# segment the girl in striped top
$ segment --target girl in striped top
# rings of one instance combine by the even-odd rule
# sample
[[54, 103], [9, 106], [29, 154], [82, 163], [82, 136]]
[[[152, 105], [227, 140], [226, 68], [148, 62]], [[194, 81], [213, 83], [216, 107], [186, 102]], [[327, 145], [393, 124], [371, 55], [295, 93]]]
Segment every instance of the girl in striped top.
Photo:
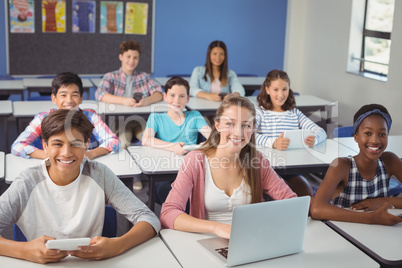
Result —
[[[290, 88], [290, 80], [286, 72], [279, 70], [271, 70], [268, 74], [257, 98], [258, 106], [256, 109], [256, 141], [258, 145], [281, 150], [287, 150], [290, 140], [284, 137], [284, 130], [303, 129], [310, 129], [314, 135], [306, 137], [305, 142], [307, 146], [311, 147], [325, 140], [327, 136], [325, 131], [304, 115], [301, 111], [297, 109], [293, 92]], [[303, 176], [299, 175], [297, 176], [285, 176], [284, 178], [292, 189], [299, 195], [313, 195], [313, 191], [311, 186]]]
[[384, 152], [388, 143], [388, 136], [392, 121], [387, 109], [381, 105], [375, 104], [362, 106], [354, 117], [354, 138], [359, 147], [359, 153], [355, 156], [335, 159], [331, 164], [324, 179], [317, 190], [315, 198], [311, 208], [311, 214], [313, 218], [323, 220], [346, 221], [373, 224], [391, 225], [402, 222], [402, 218], [388, 213], [388, 209], [393, 208], [402, 209], [402, 197], [389, 197], [389, 179], [393, 175], [402, 181], [402, 160], [392, 152]]

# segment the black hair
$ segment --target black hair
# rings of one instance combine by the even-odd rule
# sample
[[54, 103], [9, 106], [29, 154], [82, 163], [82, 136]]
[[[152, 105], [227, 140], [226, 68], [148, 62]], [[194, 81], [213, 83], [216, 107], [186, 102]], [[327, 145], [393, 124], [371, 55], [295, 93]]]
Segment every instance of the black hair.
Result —
[[52, 84], [52, 93], [55, 97], [56, 96], [58, 91], [62, 86], [66, 87], [73, 84], [77, 86], [79, 90], [81, 98], [83, 95], [83, 87], [81, 78], [76, 74], [69, 72], [62, 72], [64, 73], [60, 73], [53, 79]]
[[183, 78], [178, 76], [174, 76], [167, 81], [165, 85], [165, 93], [167, 93], [169, 89], [171, 89], [174, 85], [178, 85], [183, 86], [186, 88], [187, 95], [189, 95], [189, 83]]

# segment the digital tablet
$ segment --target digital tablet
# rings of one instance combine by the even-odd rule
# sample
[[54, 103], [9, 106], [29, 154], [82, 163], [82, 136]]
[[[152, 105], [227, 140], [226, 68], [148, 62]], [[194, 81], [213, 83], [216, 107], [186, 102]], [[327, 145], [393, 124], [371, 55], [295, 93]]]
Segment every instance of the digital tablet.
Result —
[[297, 129], [293, 130], [288, 130], [284, 131], [284, 138], [289, 138], [290, 142], [289, 143], [288, 149], [292, 149], [303, 148], [307, 147], [307, 146], [304, 141], [306, 137], [313, 135], [313, 133], [311, 130], [305, 129]]
[[192, 145], [184, 145], [183, 148], [184, 150], [189, 151], [190, 151], [200, 148], [201, 145], [199, 144], [194, 144]]
[[73, 238], [71, 239], [66, 239], [48, 240], [45, 245], [49, 249], [56, 249], [66, 251], [71, 251], [76, 250], [80, 246], [88, 246], [90, 242], [91, 238]]

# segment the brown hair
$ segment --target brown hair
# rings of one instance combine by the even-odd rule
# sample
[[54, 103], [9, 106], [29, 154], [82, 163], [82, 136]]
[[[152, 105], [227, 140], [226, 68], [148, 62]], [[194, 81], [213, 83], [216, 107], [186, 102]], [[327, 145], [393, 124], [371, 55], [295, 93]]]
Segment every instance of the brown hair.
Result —
[[207, 81], [207, 76], [208, 74], [210, 78], [212, 83], [215, 78], [213, 75], [212, 65], [211, 58], [211, 53], [213, 48], [218, 47], [222, 48], [224, 51], [224, 57], [225, 57], [223, 62], [220, 66], [220, 75], [219, 79], [221, 83], [222, 86], [226, 86], [228, 82], [228, 58], [227, 49], [225, 43], [221, 41], [216, 40], [216, 41], [211, 42], [208, 48], [207, 53], [206, 59], [205, 68], [204, 80]]
[[[261, 202], [261, 195], [262, 191], [261, 186], [259, 172], [259, 168], [256, 168], [252, 163], [253, 160], [257, 158], [257, 152], [255, 146], [256, 142], [254, 133], [253, 133], [249, 142], [241, 151], [238, 157], [239, 163], [240, 161], [241, 172], [244, 176], [245, 181], [250, 187], [251, 191], [252, 203], [256, 203]], [[215, 116], [214, 121], [218, 122], [226, 109], [235, 106], [248, 109], [253, 117], [253, 128], [256, 124], [255, 116], [256, 114], [254, 105], [246, 98], [238, 96], [232, 96], [224, 100], [218, 109]], [[220, 142], [220, 136], [214, 124], [212, 124], [211, 134], [200, 149], [200, 150], [204, 152], [207, 157], [215, 153]]]
[[141, 54], [141, 50], [140, 43], [138, 41], [132, 40], [127, 40], [129, 41], [124, 41], [124, 42], [120, 44], [120, 54], [123, 55], [125, 51], [132, 50], [138, 51], [139, 54]]
[[[290, 80], [286, 72], [279, 70], [275, 69], [270, 71], [267, 75], [265, 80], [261, 88], [259, 95], [257, 96], [257, 100], [259, 107], [262, 107], [267, 110], [271, 110], [273, 107], [273, 105], [271, 101], [271, 97], [269, 95], [266, 91], [266, 88], [269, 88], [272, 82], [277, 80], [280, 79], [285, 81], [288, 82], [290, 88]], [[281, 107], [284, 111], [293, 109], [296, 105], [295, 99], [294, 96], [292, 89], [289, 88], [289, 95], [287, 99], [283, 105]]]
[[186, 89], [187, 95], [189, 95], [189, 83], [183, 78], [178, 76], [174, 76], [167, 81], [165, 85], [165, 93], [167, 94], [169, 89], [170, 89], [175, 85], [184, 86]]
[[84, 114], [81, 110], [74, 110], [60, 109], [50, 113], [47, 117], [44, 118], [41, 124], [41, 136], [45, 143], [48, 143], [49, 138], [54, 135], [64, 132], [71, 129], [75, 129], [79, 131], [83, 135], [85, 144], [91, 136], [94, 126]]

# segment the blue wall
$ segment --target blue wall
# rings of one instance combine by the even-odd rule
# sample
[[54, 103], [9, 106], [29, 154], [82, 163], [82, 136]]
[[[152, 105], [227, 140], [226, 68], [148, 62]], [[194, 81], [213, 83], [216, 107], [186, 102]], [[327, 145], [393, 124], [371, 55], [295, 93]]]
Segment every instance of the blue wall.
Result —
[[[201, 0], [197, 1], [181, 0], [155, 0], [155, 27], [154, 76], [162, 76], [175, 73], [190, 74], [195, 66], [205, 64], [206, 53], [209, 43], [214, 40], [221, 40], [225, 42], [228, 48], [229, 68], [238, 73], [250, 73], [264, 76], [273, 68], [283, 69], [287, 6], [287, 0]], [[0, 4], [0, 75], [6, 74], [5, 25], [4, 18], [4, 0]]]

